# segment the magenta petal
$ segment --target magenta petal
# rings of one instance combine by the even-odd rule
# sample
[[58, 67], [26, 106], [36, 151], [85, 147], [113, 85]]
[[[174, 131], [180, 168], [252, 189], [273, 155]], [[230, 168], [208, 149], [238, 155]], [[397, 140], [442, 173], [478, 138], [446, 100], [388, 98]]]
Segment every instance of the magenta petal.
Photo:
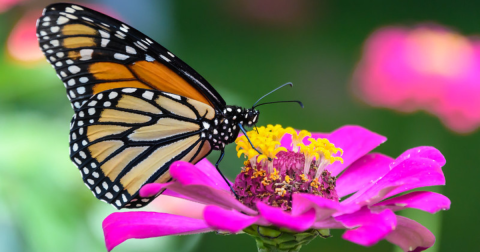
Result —
[[[221, 188], [226, 190], [230, 190], [229, 186], [227, 184], [215, 167], [208, 159], [204, 158], [195, 164], [195, 168], [196, 167], [202, 171], [214, 181], [216, 182], [217, 186]], [[230, 180], [230, 184], [232, 184], [231, 182]]]
[[147, 184], [145, 185], [141, 188], [139, 193], [141, 197], [151, 197], [155, 195], [164, 189], [164, 187], [162, 184], [156, 183], [150, 183], [152, 184]]
[[292, 209], [291, 214], [295, 216], [296, 215], [300, 215], [307, 212], [311, 209], [315, 209], [316, 217], [316, 222], [324, 220], [330, 217], [336, 213], [350, 213], [355, 211], [359, 209], [359, 207], [354, 205], [350, 206], [344, 206], [337, 202], [318, 196], [310, 194], [294, 193], [292, 199]]
[[333, 218], [329, 218], [321, 221], [316, 221], [312, 226], [312, 228], [317, 229], [327, 229], [325, 228], [332, 229], [345, 229], [345, 227], [341, 222], [337, 221]]
[[335, 146], [343, 149], [344, 153], [342, 157], [345, 163], [336, 162], [328, 166], [327, 169], [335, 176], [341, 173], [344, 169], [350, 165], [355, 161], [361, 157], [368, 153], [382, 143], [386, 141], [386, 137], [380, 135], [370, 131], [362, 127], [358, 126], [344, 126], [334, 131], [329, 135], [328, 140], [334, 144]]
[[419, 252], [425, 250], [433, 245], [435, 241], [435, 236], [426, 228], [417, 222], [407, 218], [401, 216], [397, 216], [397, 225], [396, 229], [386, 236], [386, 240], [401, 247], [405, 251], [410, 251]]
[[422, 191], [416, 191], [378, 203], [375, 206], [387, 207], [393, 211], [401, 210], [407, 208], [414, 208], [422, 210], [433, 214], [441, 210], [449, 210], [451, 202], [446, 196], [434, 192]]
[[383, 154], [375, 153], [365, 155], [356, 161], [341, 174], [336, 183], [336, 188], [339, 198], [365, 188], [376, 182], [380, 178], [390, 171], [389, 165], [394, 159]]
[[441, 167], [445, 165], [446, 161], [444, 156], [442, 155], [440, 151], [433, 147], [427, 146], [419, 146], [421, 147], [416, 147], [408, 150], [401, 154], [394, 162], [399, 163], [404, 160], [410, 158], [416, 157], [420, 157], [430, 159], [436, 161]]
[[311, 137], [315, 139], [322, 138], [328, 138], [330, 135], [330, 133], [325, 133], [315, 132], [310, 133], [313, 135]]
[[169, 184], [174, 183], [172, 182], [163, 184], [157, 183], [153, 183], [147, 184], [145, 185], [141, 188], [139, 193], [141, 197], [150, 197], [155, 195], [164, 189], [162, 195], [165, 195], [184, 199], [192, 201], [196, 201], [195, 200], [191, 198], [173, 191], [168, 189], [165, 189]]
[[111, 214], [104, 220], [102, 225], [104, 232], [105, 240], [108, 251], [112, 250], [115, 247], [126, 240], [134, 238], [139, 239], [163, 236], [171, 235], [190, 234], [212, 231], [208, 226], [204, 220], [195, 219], [186, 217], [162, 213], [150, 212], [121, 212]]
[[379, 213], [372, 213], [368, 208], [364, 208], [357, 212], [336, 217], [334, 218], [338, 221], [342, 223], [349, 228], [354, 228], [345, 232], [342, 237], [347, 240], [365, 246], [370, 246], [375, 244], [379, 241], [384, 238], [395, 229], [397, 222], [396, 216], [391, 210], [387, 209]]
[[168, 189], [185, 196], [193, 201], [200, 203], [208, 205], [216, 205], [228, 209], [235, 209], [241, 212], [252, 215], [256, 215], [258, 213], [256, 211], [244, 205], [240, 202], [228, 191], [221, 189], [214, 188], [209, 186], [201, 185], [183, 185], [176, 182], [165, 184]]
[[354, 202], [357, 204], [365, 204], [372, 205], [384, 199], [405, 191], [421, 187], [439, 185], [445, 185], [445, 178], [439, 164], [434, 159], [418, 158], [409, 158], [400, 163], [395, 165], [391, 171], [368, 188], [359, 191], [346, 200], [342, 201], [342, 204], [349, 204]]
[[271, 223], [276, 226], [283, 228], [287, 228], [294, 231], [301, 232], [311, 228], [314, 222], [316, 217], [315, 210], [311, 209], [308, 211], [299, 215], [293, 215], [284, 211], [280, 208], [269, 206], [265, 204], [260, 201], [257, 202], [257, 207], [262, 217], [267, 221]]
[[235, 210], [228, 210], [215, 206], [207, 206], [204, 211], [204, 218], [206, 222], [212, 229], [217, 230], [227, 231], [233, 233], [239, 232], [245, 228], [255, 223], [259, 218], [258, 216], [249, 216], [239, 212]]
[[[209, 168], [208, 161], [203, 161], [199, 162], [198, 167], [190, 163], [182, 161], [175, 161], [170, 167], [170, 172], [171, 176], [179, 182], [184, 185], [189, 185], [193, 184], [210, 186], [219, 189], [230, 190], [224, 179], [218, 180], [218, 172]], [[203, 167], [206, 170], [202, 170]]]

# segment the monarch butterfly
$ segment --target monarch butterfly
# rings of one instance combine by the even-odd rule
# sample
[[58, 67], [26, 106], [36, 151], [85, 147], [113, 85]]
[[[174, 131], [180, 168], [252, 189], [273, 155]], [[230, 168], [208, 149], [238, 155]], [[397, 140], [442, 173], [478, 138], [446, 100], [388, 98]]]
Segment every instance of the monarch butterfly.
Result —
[[79, 5], [61, 3], [48, 5], [37, 22], [37, 35], [41, 49], [63, 83], [75, 114], [72, 119], [70, 130], [70, 158], [79, 169], [84, 182], [97, 198], [113, 205], [117, 208], [137, 208], [145, 206], [156, 197], [141, 198], [137, 192], [146, 183], [161, 183], [171, 180], [168, 168], [173, 161], [180, 160], [196, 163], [206, 156], [213, 150], [220, 150], [221, 154], [216, 167], [223, 157], [225, 145], [233, 142], [244, 126], [252, 126], [257, 122], [259, 113], [255, 108], [247, 109], [235, 106], [227, 106], [224, 100], [210, 84], [189, 66], [163, 47], [135, 29], [113, 18]]

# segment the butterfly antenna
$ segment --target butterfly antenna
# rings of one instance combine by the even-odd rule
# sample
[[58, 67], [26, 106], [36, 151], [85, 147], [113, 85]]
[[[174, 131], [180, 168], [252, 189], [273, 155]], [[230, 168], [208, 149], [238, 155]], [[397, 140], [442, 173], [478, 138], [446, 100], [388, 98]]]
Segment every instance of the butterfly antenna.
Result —
[[300, 108], [304, 108], [304, 106], [302, 102], [297, 100], [289, 100], [287, 101], [280, 101], [268, 102], [259, 104], [253, 107], [254, 108], [258, 107], [262, 105], [272, 104], [277, 103], [297, 103], [302, 107]]
[[291, 82], [287, 82], [289, 83], [286, 83], [276, 88], [263, 96], [254, 103], [252, 107], [255, 108], [255, 105], [261, 100], [267, 96], [280, 89], [288, 85], [288, 86], [293, 87], [293, 84]]

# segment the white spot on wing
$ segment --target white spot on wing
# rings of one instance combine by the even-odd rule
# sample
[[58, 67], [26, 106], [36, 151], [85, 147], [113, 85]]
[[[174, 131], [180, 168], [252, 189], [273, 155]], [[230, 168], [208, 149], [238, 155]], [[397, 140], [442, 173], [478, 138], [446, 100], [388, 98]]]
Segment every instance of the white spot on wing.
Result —
[[136, 54], [137, 53], [135, 49], [129, 46], [126, 46], [126, 52], [130, 54]]
[[122, 89], [122, 92], [127, 93], [132, 93], [136, 91], [138, 89], [134, 88], [126, 88]]
[[66, 7], [65, 11], [69, 13], [74, 13], [76, 10], [70, 7]]
[[77, 10], [85, 10], [81, 7], [76, 5], [72, 5], [71, 7]]
[[60, 27], [58, 26], [52, 26], [50, 29], [52, 33], [57, 33], [60, 29]]
[[59, 46], [59, 41], [57, 40], [51, 40], [50, 43], [54, 46]]
[[79, 94], [84, 94], [85, 92], [85, 87], [79, 87], [78, 86], [77, 91]]
[[170, 62], [171, 60], [165, 56], [161, 54], [160, 53], [160, 57], [167, 62]]
[[175, 57], [175, 55], [170, 52], [166, 52], [172, 57]]
[[146, 61], [151, 62], [155, 61], [155, 59], [151, 56], [147, 54], [146, 57]]
[[102, 38], [110, 38], [110, 34], [106, 31], [103, 30], [99, 30], [99, 32]]
[[143, 96], [145, 99], [152, 100], [153, 98], [154, 93], [150, 91], [146, 91], [142, 94], [142, 98]]
[[76, 83], [74, 79], [71, 79], [66, 83], [71, 86], [75, 85], [75, 83]]
[[108, 97], [110, 98], [108, 99], [113, 99], [117, 97], [118, 95], [118, 93], [116, 92], [111, 92]]
[[109, 39], [102, 39], [101, 41], [101, 45], [102, 47], [106, 47], [110, 41]]
[[168, 93], [163, 93], [168, 96], [169, 96], [174, 99], [179, 100], [181, 100], [181, 97], [179, 95]]
[[204, 121], [205, 122], [202, 122], [205, 129], [209, 129], [210, 128], [210, 124], [209, 123]]
[[83, 49], [81, 50], [80, 51], [80, 56], [82, 57], [79, 59], [84, 61], [92, 59], [93, 49]]
[[82, 20], [83, 18], [85, 20], [93, 23], [95, 21], [87, 17], [82, 16]]
[[81, 83], [85, 83], [88, 82], [89, 79], [86, 77], [83, 77], [79, 78], [79, 80]]
[[60, 16], [57, 20], [56, 24], [57, 23], [59, 25], [65, 24], [65, 23], [69, 22], [69, 19], [63, 16]]
[[119, 53], [115, 53], [114, 56], [115, 59], [121, 60], [125, 60], [129, 58], [129, 56], [124, 54]]
[[78, 66], [72, 65], [74, 66], [69, 66], [68, 69], [72, 74], [75, 74], [81, 71], [81, 70]]

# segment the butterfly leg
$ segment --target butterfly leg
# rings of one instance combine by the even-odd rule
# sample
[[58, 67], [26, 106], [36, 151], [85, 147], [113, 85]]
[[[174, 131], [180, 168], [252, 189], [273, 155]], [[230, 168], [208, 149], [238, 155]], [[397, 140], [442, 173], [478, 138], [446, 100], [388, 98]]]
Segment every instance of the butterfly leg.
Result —
[[222, 148], [220, 156], [216, 163], [215, 162], [215, 166], [218, 172], [222, 177], [230, 188], [232, 193], [234, 194], [237, 199], [238, 199], [238, 196], [234, 190], [232, 186], [228, 180], [223, 174], [219, 168], [219, 164], [223, 159], [225, 152]]
[[[263, 154], [257, 149], [255, 147], [247, 135], [246, 131], [243, 127], [243, 125], [239, 123], [238, 125], [241, 130], [244, 134], [247, 139], [254, 150], [261, 155]], [[269, 161], [271, 161], [270, 157], [269, 159], [268, 157]]]

